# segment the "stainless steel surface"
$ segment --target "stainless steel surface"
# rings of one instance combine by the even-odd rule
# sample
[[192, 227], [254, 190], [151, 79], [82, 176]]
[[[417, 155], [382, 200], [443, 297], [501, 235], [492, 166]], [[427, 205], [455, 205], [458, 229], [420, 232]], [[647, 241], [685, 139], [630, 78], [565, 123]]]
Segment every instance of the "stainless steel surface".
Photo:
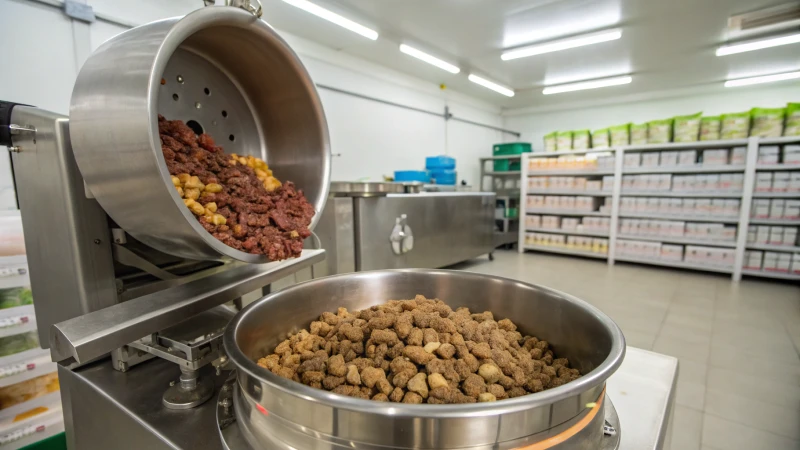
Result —
[[214, 275], [121, 303], [59, 323], [53, 327], [50, 339], [51, 355], [54, 361], [74, 360], [79, 363], [84, 363], [138, 339], [178, 323], [194, 315], [253, 291], [324, 259], [325, 250], [304, 250], [299, 258], [265, 264], [242, 264]]
[[[252, 304], [238, 314], [225, 332], [225, 351], [236, 366], [242, 394], [235, 409], [237, 418], [261, 442], [277, 439], [297, 448], [308, 448], [305, 444], [311, 439], [343, 444], [351, 441], [356, 448], [388, 446], [395, 448], [448, 448], [489, 446], [503, 448], [541, 441], [576, 423], [587, 413], [586, 404], [599, 399], [607, 378], [621, 365], [625, 350], [625, 339], [618, 327], [598, 309], [574, 297], [549, 289], [498, 277], [455, 271], [429, 270], [404, 270], [359, 273], [329, 277], [300, 284], [275, 293]], [[283, 379], [257, 366], [255, 360], [270, 352], [289, 333], [305, 327], [321, 313], [342, 306], [352, 310], [361, 309], [393, 299], [412, 298], [417, 294], [439, 298], [454, 306], [466, 306], [477, 311], [490, 310], [498, 317], [513, 317], [523, 333], [533, 333], [550, 342], [556, 352], [568, 358], [585, 375], [569, 384], [536, 394], [488, 404], [437, 405], [384, 404], [337, 395]]]
[[[418, 194], [391, 194], [385, 197], [355, 198], [354, 203], [356, 271], [401, 268], [436, 268], [448, 266], [490, 252], [494, 247], [493, 225], [494, 207], [494, 193], [422, 193]], [[398, 255], [394, 251], [388, 237], [396, 224], [396, 218], [406, 214], [406, 223], [413, 232], [413, 249]]]
[[340, 181], [331, 183], [330, 192], [337, 196], [365, 197], [382, 196], [392, 193], [405, 193], [405, 188], [402, 183], [382, 182], [344, 182]]
[[[161, 113], [171, 119], [194, 120], [231, 152], [264, 156], [278, 178], [295, 182], [305, 193], [318, 212], [325, 206], [330, 178], [330, 155], [327, 125], [316, 89], [298, 57], [270, 26], [243, 10], [227, 7], [207, 7], [178, 18], [163, 20], [131, 29], [107, 41], [90, 56], [78, 74], [70, 107], [70, 130], [77, 163], [91, 193], [120, 227], [145, 244], [169, 254], [191, 259], [215, 259], [226, 256], [248, 262], [263, 263], [266, 257], [237, 251], [219, 242], [203, 229], [184, 205], [173, 188], [162, 156], [156, 114]], [[312, 221], [312, 228], [319, 219], [319, 213]]]
[[162, 397], [162, 403], [166, 408], [174, 410], [184, 410], [191, 409], [203, 404], [211, 398], [215, 391], [215, 384], [213, 380], [210, 376], [200, 376], [199, 370], [180, 367], [181, 371], [179, 382], [170, 385], [164, 393]]
[[20, 151], [12, 154], [15, 187], [19, 203], [25, 238], [32, 291], [37, 300], [34, 305], [38, 325], [39, 341], [44, 348], [49, 348], [50, 325], [117, 303], [114, 267], [110, 243], [111, 239], [107, 216], [95, 200], [86, 198], [83, 180], [73, 157], [67, 120], [64, 116], [25, 106], [15, 106], [11, 119], [16, 123], [27, 124], [37, 129], [36, 133], [21, 133], [12, 139]]
[[678, 359], [673, 357], [628, 346], [624, 362], [615, 375], [611, 377], [607, 384], [607, 392], [614, 400], [622, 427], [621, 450], [657, 449], [670, 448], [667, 439], [670, 420], [672, 416], [678, 376]]
[[352, 198], [331, 196], [328, 201], [315, 231], [322, 245], [326, 250], [326, 259], [323, 264], [327, 266], [327, 274], [347, 273], [355, 271], [355, 254], [353, 204]]

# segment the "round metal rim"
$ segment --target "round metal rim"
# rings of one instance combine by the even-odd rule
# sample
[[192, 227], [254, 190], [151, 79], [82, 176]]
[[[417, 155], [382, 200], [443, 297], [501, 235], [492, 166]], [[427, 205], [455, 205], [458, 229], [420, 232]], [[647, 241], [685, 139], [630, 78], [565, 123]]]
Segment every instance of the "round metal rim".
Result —
[[297, 289], [333, 278], [364, 276], [370, 274], [413, 272], [411, 273], [447, 274], [456, 273], [462, 276], [516, 283], [525, 286], [563, 297], [567, 301], [580, 304], [605, 325], [612, 335], [612, 348], [605, 360], [591, 372], [570, 383], [538, 393], [523, 396], [494, 403], [447, 405], [417, 405], [398, 403], [384, 403], [342, 396], [331, 392], [313, 388], [278, 376], [259, 366], [242, 353], [235, 341], [236, 328], [241, 320], [259, 303], [269, 301], [270, 295], [250, 304], [236, 315], [226, 328], [223, 342], [226, 353], [238, 369], [263, 382], [290, 395], [308, 400], [318, 401], [334, 407], [365, 413], [401, 417], [434, 418], [467, 418], [473, 416], [498, 415], [518, 412], [554, 403], [566, 399], [604, 383], [621, 365], [625, 354], [625, 339], [619, 327], [602, 311], [577, 297], [552, 289], [503, 277], [451, 270], [401, 269], [360, 272], [337, 275], [306, 281], [280, 291]]
[[[250, 26], [255, 22], [257, 26], [264, 28], [277, 43], [286, 47], [296, 63], [296, 67], [304, 72], [309, 83], [311, 78], [301, 61], [290, 47], [270, 25], [239, 8], [219, 6], [221, 7], [206, 7], [191, 13], [177, 21], [164, 38], [157, 53], [165, 55], [157, 59], [149, 74], [148, 99], [148, 113], [150, 117], [150, 133], [152, 148], [155, 153], [161, 177], [165, 184], [173, 186], [161, 149], [156, 108], [161, 77], [171, 56], [183, 42], [194, 34], [215, 24]], [[213, 249], [222, 255], [244, 262], [258, 264], [271, 262], [266, 255], [257, 255], [243, 252], [223, 244], [203, 228], [191, 212], [186, 208], [175, 189], [170, 189], [170, 195], [175, 205], [198, 235]], [[319, 198], [320, 205], [309, 226], [311, 231], [320, 219], [329, 192], [330, 158], [325, 159], [323, 190]], [[318, 110], [322, 113], [322, 103], [312, 83], [310, 87], [311, 98]], [[325, 127], [325, 153], [330, 153], [328, 134], [323, 112], [322, 122]]]

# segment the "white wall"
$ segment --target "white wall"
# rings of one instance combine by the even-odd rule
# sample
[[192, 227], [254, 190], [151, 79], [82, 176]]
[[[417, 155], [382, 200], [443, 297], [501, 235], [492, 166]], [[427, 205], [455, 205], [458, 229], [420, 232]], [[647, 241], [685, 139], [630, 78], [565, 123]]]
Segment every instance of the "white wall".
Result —
[[560, 130], [565, 131], [577, 129], [596, 129], [629, 122], [640, 123], [647, 121], [702, 112], [706, 115], [717, 115], [722, 113], [746, 111], [754, 107], [783, 107], [788, 102], [800, 102], [800, 83], [790, 83], [786, 84], [765, 85], [761, 88], [737, 89], [732, 88], [716, 93], [703, 95], [697, 92], [679, 93], [669, 97], [583, 107], [572, 104], [569, 108], [560, 109], [509, 111], [504, 113], [504, 127], [522, 131], [522, 140], [532, 142], [535, 150], [543, 150], [543, 135]]
[[[0, 99], [31, 104], [60, 113], [67, 114], [72, 87], [80, 66], [89, 53], [109, 38], [133, 25], [189, 12], [203, 4], [200, 0], [87, 0], [99, 19], [90, 25], [71, 20], [56, 7], [29, 0], [0, 0], [0, 42], [26, 43], [7, 46], [6, 52], [12, 52], [6, 61], [14, 61], [0, 72]], [[446, 124], [443, 118], [400, 108], [323, 89], [319, 90], [328, 119], [333, 153], [339, 155], [333, 158], [333, 180], [348, 180], [364, 178], [376, 180], [397, 170], [424, 169], [424, 156], [447, 154], [456, 158], [460, 178], [475, 186], [478, 182], [478, 157], [491, 154], [491, 145], [511, 136], [487, 129], [452, 121]], [[450, 91], [442, 91], [432, 84], [286, 33], [281, 33], [300, 56], [316, 83], [439, 113], [447, 106], [455, 116], [495, 126], [501, 126], [500, 109], [470, 97]], [[44, 0], [44, 3], [60, 4], [59, 0]]]

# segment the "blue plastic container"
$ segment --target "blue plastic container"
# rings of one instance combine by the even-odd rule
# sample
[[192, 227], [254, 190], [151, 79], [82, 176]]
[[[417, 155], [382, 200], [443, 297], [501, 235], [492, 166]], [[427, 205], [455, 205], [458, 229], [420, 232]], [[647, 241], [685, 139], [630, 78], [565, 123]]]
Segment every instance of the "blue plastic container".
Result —
[[456, 161], [454, 158], [442, 155], [440, 156], [426, 157], [426, 170], [454, 170], [456, 166]]
[[436, 184], [443, 185], [455, 185], [457, 178], [457, 172], [454, 170], [431, 170], [428, 172], [430, 176], [432, 182]]
[[404, 171], [394, 171], [394, 182], [415, 182], [430, 183], [430, 178], [428, 172], [424, 171], [410, 170]]

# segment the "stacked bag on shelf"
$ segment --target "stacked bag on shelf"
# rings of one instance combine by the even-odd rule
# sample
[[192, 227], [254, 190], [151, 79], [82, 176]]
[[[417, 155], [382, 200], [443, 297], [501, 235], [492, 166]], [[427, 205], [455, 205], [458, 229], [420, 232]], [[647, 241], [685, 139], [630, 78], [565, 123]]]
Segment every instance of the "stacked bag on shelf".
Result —
[[751, 136], [765, 137], [800, 136], [800, 103], [788, 103], [785, 108], [753, 108], [749, 111], [723, 114], [718, 116], [704, 116], [700, 113], [635, 124], [629, 123], [596, 130], [560, 131], [550, 133], [544, 136], [544, 147], [547, 152], [573, 150], [600, 149], [631, 145], [656, 144], [718, 140], [741, 139]]

